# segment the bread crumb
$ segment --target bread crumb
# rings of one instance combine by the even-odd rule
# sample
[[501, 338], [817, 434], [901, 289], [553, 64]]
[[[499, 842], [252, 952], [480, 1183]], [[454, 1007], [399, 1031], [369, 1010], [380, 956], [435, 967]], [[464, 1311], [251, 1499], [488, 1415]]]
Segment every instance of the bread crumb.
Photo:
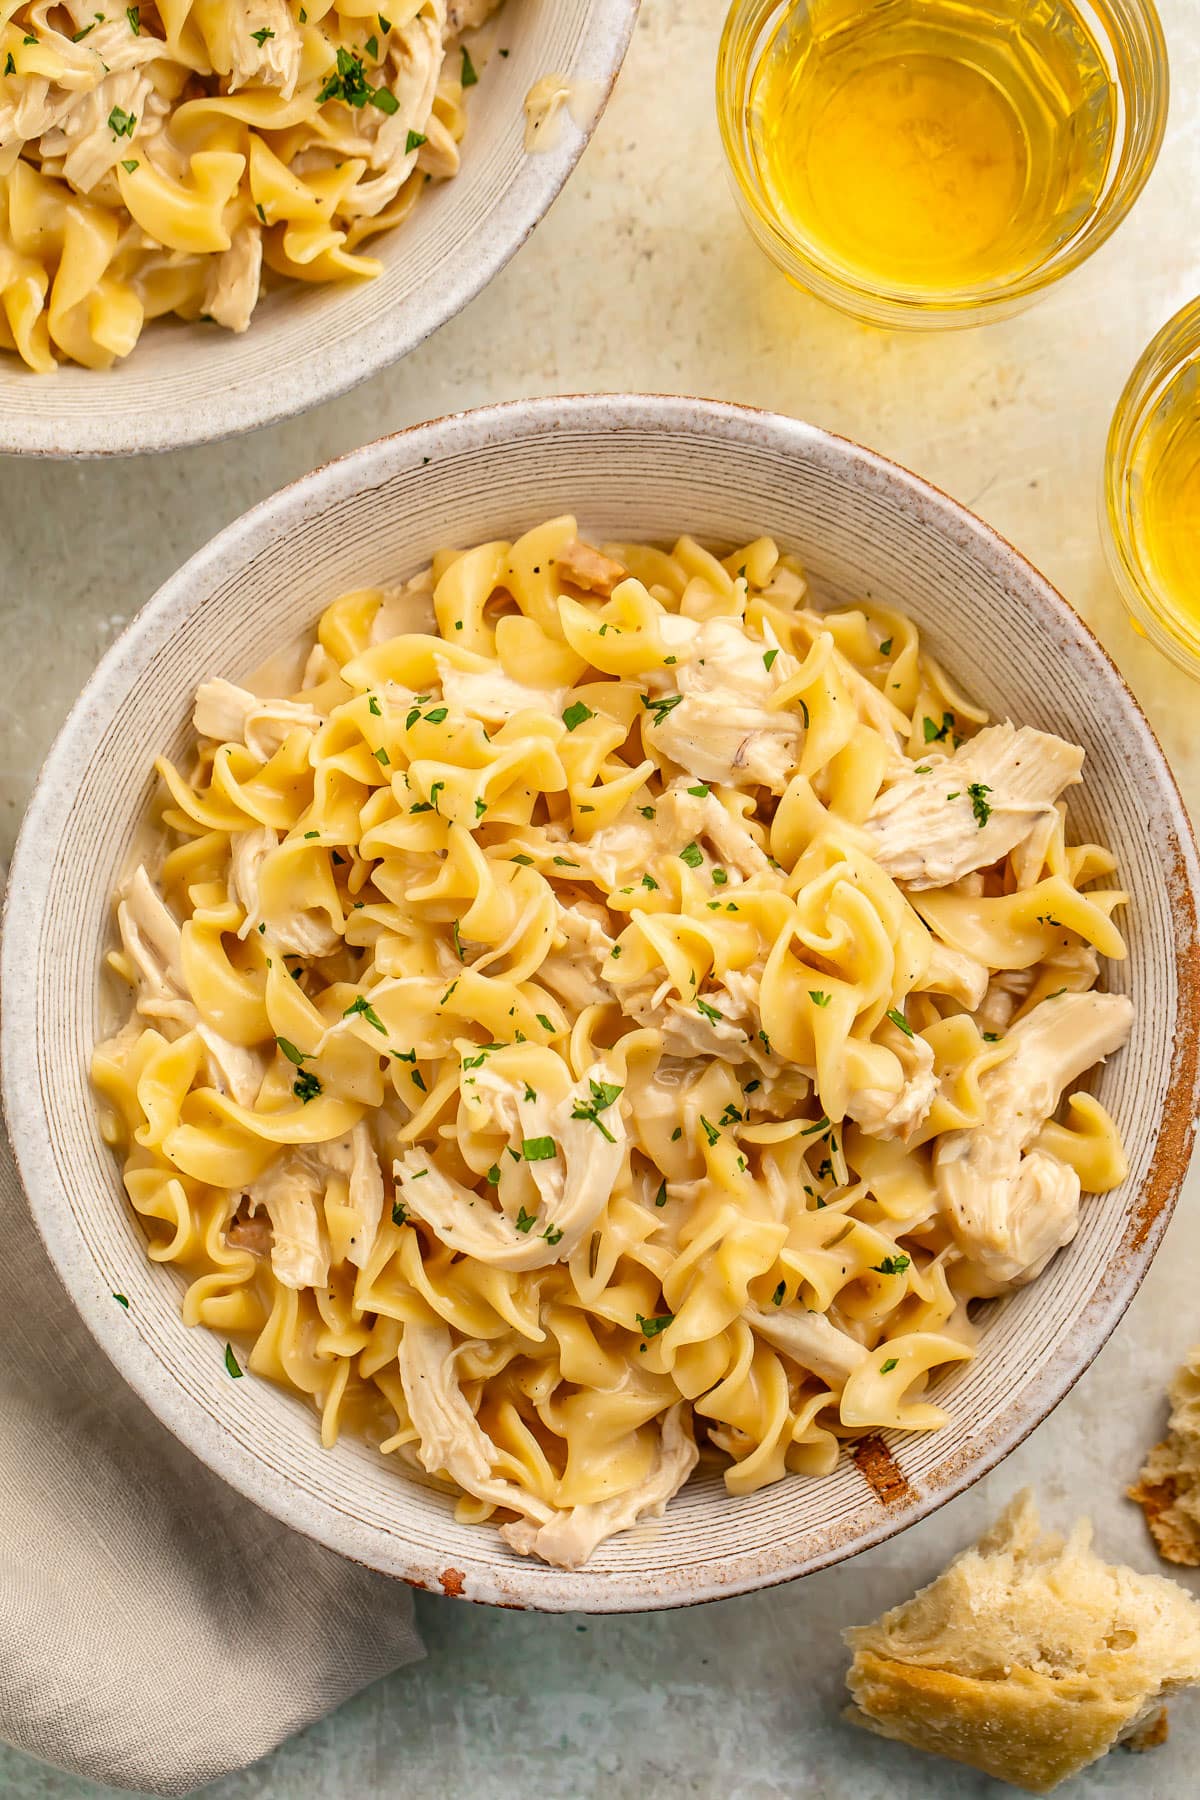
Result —
[[1151, 1450], [1141, 1470], [1138, 1482], [1126, 1491], [1142, 1507], [1150, 1531], [1163, 1558], [1184, 1566], [1200, 1566], [1200, 1347], [1196, 1347], [1177, 1372], [1168, 1392], [1171, 1403], [1168, 1436]]
[[1162, 1701], [1184, 1686], [1200, 1682], [1200, 1604], [1173, 1581], [1102, 1561], [1091, 1548], [1091, 1525], [1078, 1521], [1068, 1538], [1042, 1532], [1030, 1491], [1019, 1494], [990, 1529], [924, 1589], [874, 1622], [843, 1634], [855, 1655], [847, 1680], [854, 1703], [846, 1717], [880, 1735], [961, 1762], [1030, 1793], [1045, 1793], [1100, 1758], [1122, 1739], [1141, 1750], [1163, 1740], [1167, 1730]]

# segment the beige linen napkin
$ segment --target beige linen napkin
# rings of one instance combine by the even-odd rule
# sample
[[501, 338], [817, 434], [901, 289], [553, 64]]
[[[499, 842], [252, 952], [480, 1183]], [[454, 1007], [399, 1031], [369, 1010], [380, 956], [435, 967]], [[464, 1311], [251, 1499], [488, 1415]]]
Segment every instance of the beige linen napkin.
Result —
[[0, 1738], [46, 1761], [114, 1785], [166, 1795], [183, 1794], [253, 1760], [387, 1671], [422, 1654], [408, 1589], [335, 1556], [286, 1529], [221, 1483], [175, 1441], [125, 1385], [75, 1315], [32, 1226], [5, 1138], [0, 1131]]

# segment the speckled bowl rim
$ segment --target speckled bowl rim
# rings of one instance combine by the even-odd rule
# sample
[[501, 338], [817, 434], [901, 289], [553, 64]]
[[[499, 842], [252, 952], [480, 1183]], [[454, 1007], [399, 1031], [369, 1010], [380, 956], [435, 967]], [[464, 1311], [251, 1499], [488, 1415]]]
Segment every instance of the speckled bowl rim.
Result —
[[[8, 1130], [35, 1223], [69, 1295], [100, 1348], [162, 1423], [208, 1467], [267, 1512], [330, 1549], [417, 1586], [502, 1606], [553, 1611], [643, 1611], [693, 1604], [766, 1588], [827, 1568], [895, 1536], [971, 1486], [1013, 1451], [1051, 1412], [1095, 1359], [1140, 1287], [1166, 1230], [1191, 1158], [1200, 1093], [1200, 952], [1195, 901], [1200, 867], [1189, 818], [1165, 755], [1133, 694], [1090, 629], [1039, 571], [996, 531], [932, 484], [853, 441], [778, 414], [723, 402], [677, 396], [593, 394], [515, 401], [450, 415], [409, 428], [331, 461], [260, 503], [217, 535], [162, 586], [106, 653], [55, 741], [36, 784], [16, 845], [5, 900], [0, 961], [0, 1056]], [[461, 1573], [311, 1497], [231, 1440], [169, 1380], [150, 1344], [125, 1327], [125, 1317], [83, 1277], [88, 1255], [67, 1197], [60, 1194], [39, 1089], [35, 1049], [24, 1022], [34, 1016], [40, 911], [21, 897], [37, 891], [71, 801], [78, 743], [88, 742], [110, 714], [110, 690], [123, 687], [128, 675], [223, 576], [283, 539], [317, 493], [326, 504], [424, 465], [444, 453], [507, 444], [523, 436], [565, 430], [599, 433], [622, 428], [697, 432], [734, 443], [749, 432], [783, 453], [801, 451], [901, 494], [924, 512], [930, 531], [946, 533], [999, 571], [1056, 634], [1059, 653], [1080, 659], [1090, 679], [1113, 696], [1115, 715], [1157, 776], [1156, 796], [1174, 837], [1178, 1000], [1174, 1020], [1172, 1073], [1144, 1187], [1130, 1208], [1128, 1238], [1080, 1308], [1079, 1329], [1026, 1385], [1014, 1407], [912, 1499], [881, 1507], [877, 1524], [800, 1557], [782, 1543], [774, 1566], [757, 1556], [735, 1557], [694, 1584], [641, 1593], [609, 1592], [599, 1573], [539, 1570], [536, 1590], [525, 1578], [525, 1565], [497, 1561], [487, 1582], [465, 1595]]]
[[[399, 306], [383, 307], [337, 343], [336, 350], [298, 370], [284, 362], [212, 395], [198, 405], [167, 411], [165, 404], [148, 417], [108, 416], [104, 406], [105, 385], [115, 371], [98, 372], [96, 408], [85, 419], [66, 424], [6, 407], [0, 391], [0, 453], [71, 460], [161, 453], [219, 442], [288, 420], [347, 392], [406, 357], [471, 302], [500, 273], [531, 236], [566, 184], [606, 109], [632, 38], [642, 0], [594, 0], [598, 15], [588, 41], [589, 58], [605, 51], [598, 78], [589, 82], [595, 101], [583, 126], [570, 125], [556, 142], [527, 155], [498, 208], [453, 248], [452, 260], [438, 270], [438, 280]], [[460, 180], [470, 180], [469, 143]], [[264, 357], [271, 348], [270, 330], [263, 330]], [[54, 376], [27, 375], [30, 382], [53, 382]], [[330, 304], [340, 290], [331, 283]]]

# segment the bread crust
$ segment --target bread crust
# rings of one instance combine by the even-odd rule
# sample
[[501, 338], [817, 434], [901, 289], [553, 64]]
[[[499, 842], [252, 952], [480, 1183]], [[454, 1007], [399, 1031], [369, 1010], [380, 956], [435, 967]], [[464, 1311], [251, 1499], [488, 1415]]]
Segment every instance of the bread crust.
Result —
[[1119, 1741], [1132, 1739], [1146, 1749], [1159, 1740], [1161, 1700], [1181, 1686], [1200, 1681], [1200, 1605], [1172, 1581], [1103, 1562], [1091, 1548], [1089, 1523], [1081, 1520], [1068, 1539], [1042, 1533], [1030, 1494], [1020, 1494], [991, 1529], [912, 1599], [844, 1636], [856, 1653], [847, 1680], [854, 1703], [845, 1716], [879, 1735], [961, 1762], [1031, 1793], [1043, 1794], [1101, 1757]]

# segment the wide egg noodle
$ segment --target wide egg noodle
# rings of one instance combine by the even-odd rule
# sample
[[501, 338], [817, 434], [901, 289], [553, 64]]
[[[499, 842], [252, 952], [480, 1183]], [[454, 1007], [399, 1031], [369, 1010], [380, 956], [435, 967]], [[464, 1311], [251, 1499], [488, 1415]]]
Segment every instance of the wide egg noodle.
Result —
[[884, 1428], [937, 1429], [937, 1375], [977, 1353], [970, 1303], [1032, 1279], [1076, 1230], [1081, 1194], [1114, 1187], [1126, 1170], [1117, 1127], [1079, 1080], [1126, 1038], [1130, 1002], [1098, 988], [1102, 957], [1123, 957], [1108, 853], [1069, 842], [1063, 790], [1079, 779], [1082, 752], [1032, 728], [988, 723], [925, 651], [913, 622], [886, 608], [815, 611], [800, 566], [763, 538], [719, 559], [699, 544], [589, 546], [565, 517], [518, 538], [444, 553], [404, 588], [356, 590], [327, 607], [288, 692], [209, 680], [198, 690], [191, 764], [162, 762], [156, 846], [121, 884], [112, 970], [134, 1001], [122, 1027], [96, 1049], [93, 1076], [151, 1254], [185, 1276], [184, 1318], [239, 1346], [250, 1370], [312, 1398], [326, 1445], [347, 1429], [456, 1492], [464, 1520], [496, 1519], [513, 1549], [577, 1567], [603, 1539], [664, 1508], [703, 1454], [721, 1457], [731, 1494], [835, 1468], [844, 1439]]
[[101, 12], [91, 0], [3, 0], [0, 4], [0, 349], [16, 353], [31, 370], [49, 372], [64, 358], [100, 370], [131, 353], [146, 322], [165, 313], [245, 331], [266, 282], [362, 280], [382, 266], [362, 246], [406, 217], [429, 182], [455, 176], [465, 124], [462, 84], [476, 73], [458, 34], [486, 18], [498, 0], [403, 0], [380, 13], [352, 0], [147, 0]]

